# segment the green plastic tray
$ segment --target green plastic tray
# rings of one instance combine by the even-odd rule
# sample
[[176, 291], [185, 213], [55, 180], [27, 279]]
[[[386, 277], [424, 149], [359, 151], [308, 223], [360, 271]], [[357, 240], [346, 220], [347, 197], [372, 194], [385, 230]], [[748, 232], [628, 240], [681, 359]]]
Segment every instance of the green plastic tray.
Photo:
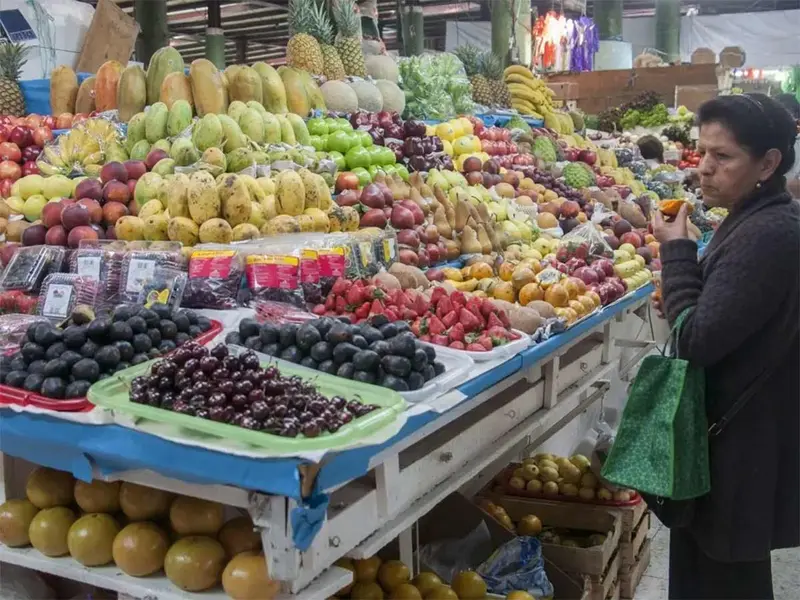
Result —
[[[128, 368], [107, 379], [94, 384], [88, 391], [88, 400], [93, 404], [151, 421], [170, 425], [213, 438], [231, 440], [282, 453], [327, 450], [353, 445], [393, 422], [398, 414], [405, 410], [406, 403], [399, 393], [377, 386], [340, 378], [323, 373], [310, 374], [306, 369], [282, 364], [280, 370], [283, 375], [296, 375], [305, 380], [315, 381], [321, 393], [328, 397], [338, 395], [350, 400], [355, 399], [367, 404], [374, 404], [380, 408], [345, 425], [334, 433], [325, 433], [315, 438], [306, 438], [301, 435], [295, 438], [289, 438], [187, 415], [130, 401], [129, 393], [132, 380], [149, 372], [151, 365], [159, 359], [154, 360]], [[270, 365], [270, 361], [261, 361], [262, 366]]]

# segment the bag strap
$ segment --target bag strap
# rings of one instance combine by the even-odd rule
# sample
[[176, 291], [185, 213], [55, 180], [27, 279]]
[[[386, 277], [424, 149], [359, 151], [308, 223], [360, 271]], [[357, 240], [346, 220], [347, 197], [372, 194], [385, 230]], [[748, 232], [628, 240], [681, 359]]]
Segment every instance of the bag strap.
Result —
[[678, 353], [678, 344], [681, 331], [685, 321], [693, 310], [693, 307], [687, 307], [678, 316], [663, 347], [659, 349], [662, 355], [666, 357], [668, 348], [675, 352], [670, 352], [675, 358], [679, 358]]
[[[749, 385], [727, 412], [718, 420], [709, 427], [708, 432], [708, 437], [716, 437], [723, 431], [734, 417], [740, 412], [759, 389], [777, 370], [777, 368], [782, 364], [778, 363], [767, 368], [754, 380]], [[796, 336], [792, 336], [789, 346], [793, 343]]]

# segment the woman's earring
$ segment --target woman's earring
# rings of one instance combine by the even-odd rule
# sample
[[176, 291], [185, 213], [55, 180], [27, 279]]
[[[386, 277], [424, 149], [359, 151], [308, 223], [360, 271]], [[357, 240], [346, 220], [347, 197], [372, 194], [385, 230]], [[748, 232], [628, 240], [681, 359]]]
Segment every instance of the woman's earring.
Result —
[[762, 186], [762, 182], [760, 181], [759, 180], [756, 184], [756, 189], [760, 189]]

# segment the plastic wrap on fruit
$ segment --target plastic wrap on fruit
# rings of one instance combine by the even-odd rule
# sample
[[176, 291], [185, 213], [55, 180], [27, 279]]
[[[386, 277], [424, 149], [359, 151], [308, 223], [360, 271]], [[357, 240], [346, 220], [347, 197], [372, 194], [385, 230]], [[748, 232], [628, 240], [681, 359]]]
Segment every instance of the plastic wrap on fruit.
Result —
[[317, 315], [303, 310], [293, 305], [281, 302], [260, 300], [253, 303], [258, 321], [282, 324], [283, 323], [294, 323], [301, 324], [307, 321], [317, 319]]
[[432, 571], [444, 581], [451, 581], [460, 572], [473, 569], [491, 552], [493, 545], [490, 530], [482, 519], [479, 525], [462, 538], [451, 538], [433, 542], [425, 545], [419, 551], [421, 563], [428, 569]]
[[583, 223], [572, 230], [560, 240], [556, 257], [559, 262], [567, 264], [570, 276], [576, 270], [599, 258], [609, 258], [613, 256], [612, 249], [603, 237], [602, 233], [597, 230], [592, 223]]
[[[39, 315], [19, 314], [5, 314], [0, 316], [0, 354], [4, 355], [18, 351], [24, 339], [29, 326], [38, 322], [45, 323], [49, 322], [47, 318]], [[0, 296], [0, 304], [4, 298]]]
[[555, 317], [546, 320], [531, 337], [533, 343], [541, 343], [546, 341], [555, 335], [562, 333], [567, 329], [566, 320], [560, 317]]
[[515, 590], [522, 590], [526, 591], [535, 598], [553, 597], [554, 589], [545, 572], [545, 564], [541, 549], [541, 543], [537, 538], [521, 536], [510, 540], [495, 551], [477, 570], [486, 583], [489, 592], [493, 594], [506, 595]]

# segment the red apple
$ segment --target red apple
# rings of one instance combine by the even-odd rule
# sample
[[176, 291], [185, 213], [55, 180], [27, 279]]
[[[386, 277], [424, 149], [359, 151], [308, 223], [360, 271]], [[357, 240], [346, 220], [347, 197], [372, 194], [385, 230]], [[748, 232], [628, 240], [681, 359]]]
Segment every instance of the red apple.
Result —
[[72, 113], [63, 113], [58, 115], [56, 119], [56, 129], [70, 129], [74, 123], [74, 119]]
[[18, 180], [22, 175], [22, 167], [17, 163], [9, 160], [0, 161], [0, 179], [7, 179], [13, 181]]
[[147, 166], [144, 161], [136, 160], [128, 160], [123, 163], [127, 173], [129, 179], [138, 179], [147, 172]]
[[128, 174], [124, 165], [121, 162], [113, 161], [104, 165], [101, 170], [100, 177], [101, 181], [104, 185], [114, 180], [124, 183], [128, 181]]
[[[67, 246], [68, 238], [66, 230], [60, 224], [49, 228], [45, 236], [45, 242], [47, 245], [62, 246]], [[46, 205], [50, 206], [51, 204]]]
[[89, 212], [91, 224], [99, 224], [103, 219], [103, 209], [98, 201], [93, 199], [85, 198], [79, 200], [77, 204], [85, 207]]
[[38, 174], [40, 173], [37, 163], [33, 161], [26, 161], [22, 166], [22, 176]]
[[76, 198], [90, 198], [99, 201], [103, 200], [103, 189], [101, 183], [95, 179], [84, 179], [77, 185], [74, 193]]
[[68, 246], [71, 248], [78, 248], [81, 240], [96, 240], [100, 239], [98, 232], [92, 227], [83, 225], [71, 229], [68, 235]]
[[169, 155], [163, 150], [159, 149], [155, 149], [150, 151], [147, 155], [145, 159], [145, 163], [148, 170], [152, 170], [155, 165], [161, 160], [165, 158], [169, 158]]
[[358, 189], [359, 185], [359, 181], [358, 176], [351, 172], [341, 172], [337, 177], [335, 187], [337, 193], [347, 189]]
[[20, 148], [16, 143], [10, 142], [2, 142], [0, 145], [0, 161], [12, 161], [17, 163], [21, 162], [22, 154]]
[[53, 135], [51, 130], [47, 127], [37, 127], [33, 132], [33, 141], [37, 146], [44, 147], [45, 144], [53, 139]]
[[131, 191], [127, 184], [117, 180], [111, 180], [106, 183], [103, 188], [103, 197], [105, 202], [114, 201], [120, 202], [124, 204], [128, 203], [131, 197]]
[[50, 229], [61, 225], [61, 214], [65, 206], [60, 202], [48, 202], [43, 208], [41, 214], [41, 219], [44, 226]]
[[18, 126], [11, 130], [9, 136], [9, 140], [14, 143], [20, 148], [25, 148], [33, 143], [32, 133], [30, 128], [23, 126]]

